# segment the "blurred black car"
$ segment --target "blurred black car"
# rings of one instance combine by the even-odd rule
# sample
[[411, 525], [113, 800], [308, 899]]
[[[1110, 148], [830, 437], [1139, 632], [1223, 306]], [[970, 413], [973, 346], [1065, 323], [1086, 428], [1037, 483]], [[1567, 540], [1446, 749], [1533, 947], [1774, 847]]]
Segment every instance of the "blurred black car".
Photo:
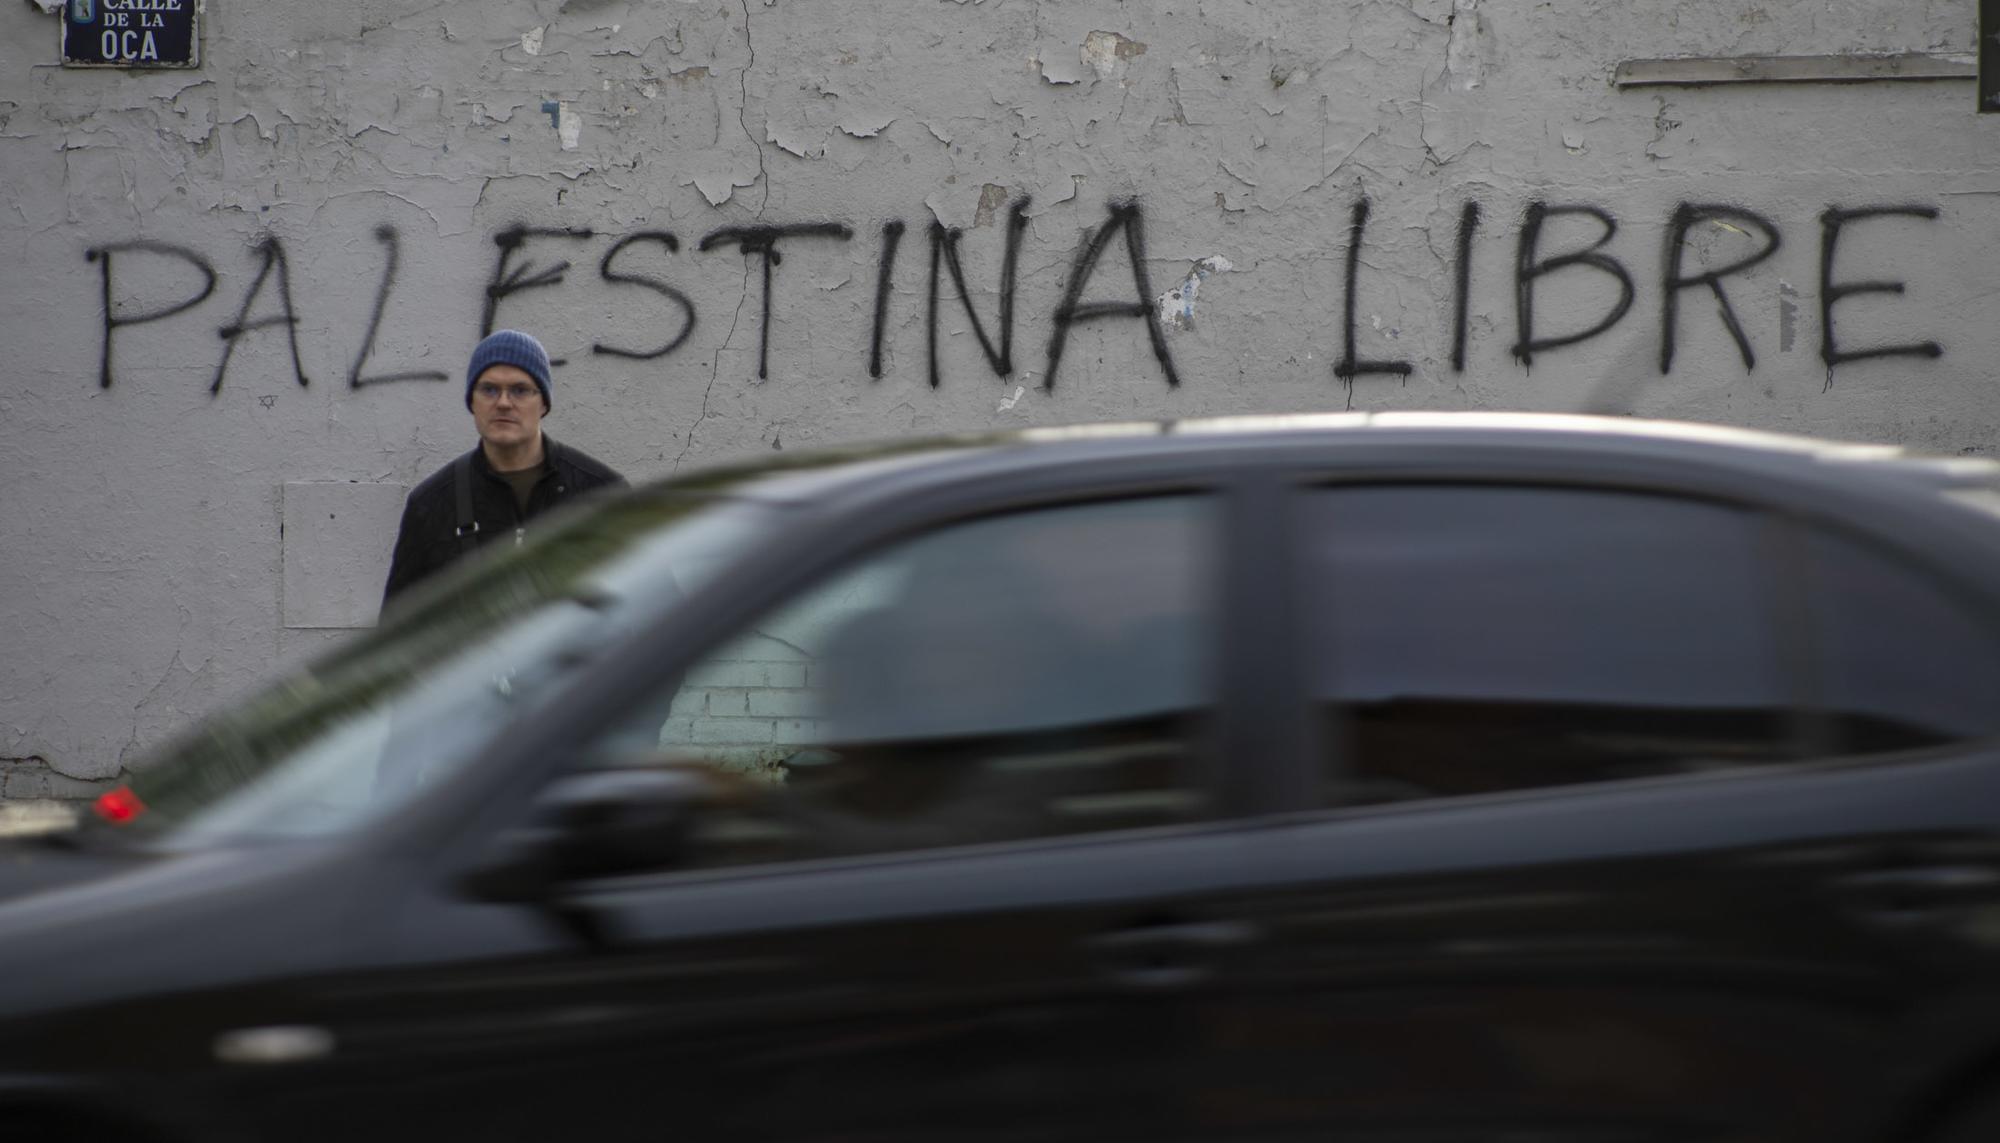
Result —
[[203, 725], [98, 803], [88, 822], [0, 853], [0, 1119], [9, 1140], [632, 1140], [1990, 1140], [2000, 1117], [2000, 465], [1693, 426], [1560, 418], [1404, 414], [1234, 420], [1047, 430], [794, 459], [659, 484], [603, 503], [417, 592], [381, 628]]

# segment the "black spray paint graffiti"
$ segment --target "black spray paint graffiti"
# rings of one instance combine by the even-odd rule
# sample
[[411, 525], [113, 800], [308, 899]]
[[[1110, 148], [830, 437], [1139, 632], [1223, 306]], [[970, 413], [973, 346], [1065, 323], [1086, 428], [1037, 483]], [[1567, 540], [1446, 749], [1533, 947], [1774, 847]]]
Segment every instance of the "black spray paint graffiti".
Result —
[[[1031, 200], [1023, 196], [1009, 207], [999, 293], [996, 338], [990, 337], [972, 301], [960, 253], [964, 230], [934, 221], [930, 228], [930, 250], [926, 315], [927, 321], [926, 343], [929, 383], [935, 389], [942, 382], [937, 348], [942, 268], [948, 271], [982, 352], [994, 374], [1004, 377], [1013, 372], [1012, 351], [1019, 246], [1028, 224], [1026, 212]], [[906, 224], [900, 218], [884, 224], [870, 350], [870, 376], [880, 378], [891, 282], [897, 253]]]
[[807, 223], [779, 226], [724, 227], [703, 236], [698, 249], [704, 251], [724, 245], [736, 245], [744, 256], [759, 255], [762, 262], [763, 304], [759, 338], [758, 374], [759, 380], [768, 378], [768, 346], [774, 269], [783, 258], [777, 247], [780, 240], [790, 237], [831, 237], [846, 241], [852, 237], [851, 229], [840, 223]]
[[[100, 363], [100, 387], [109, 390], [113, 380], [113, 345], [115, 332], [121, 327], [162, 320], [190, 309], [207, 299], [216, 287], [217, 276], [212, 266], [197, 253], [184, 247], [145, 240], [134, 240], [92, 247], [86, 251], [86, 260], [101, 264], [102, 303], [102, 329]], [[121, 313], [113, 301], [113, 256], [127, 252], [144, 252], [180, 258], [198, 269], [203, 276], [203, 285], [198, 293], [177, 303], [147, 312]]]
[[[1054, 328], [1042, 388], [1050, 390], [1072, 326], [1077, 322], [1109, 317], [1141, 317], [1147, 320], [1151, 347], [1171, 386], [1179, 381], [1152, 298], [1145, 262], [1143, 224], [1137, 203], [1111, 203], [1107, 221], [1084, 236], [1070, 271], [1065, 297], [1053, 315]], [[1012, 373], [1019, 253], [1029, 225], [1031, 198], [1024, 196], [1009, 204], [1004, 234], [995, 328], [991, 335], [974, 304], [963, 264], [961, 245], [965, 232], [934, 221], [931, 226], [926, 309], [926, 356], [929, 384], [936, 389], [943, 381], [938, 348], [942, 282], [947, 273], [989, 369], [1003, 379]], [[1126, 249], [1138, 298], [1135, 302], [1081, 303], [1081, 297], [1109, 241], [1122, 230]], [[869, 376], [881, 378], [889, 298], [895, 260], [906, 223], [895, 220], [884, 224], [869, 355]]]
[[[1453, 372], [1464, 372], [1467, 340], [1470, 297], [1472, 244], [1480, 221], [1481, 211], [1478, 203], [1469, 201], [1463, 205], [1458, 229], [1453, 347], [1451, 359]], [[1349, 293], [1353, 295], [1353, 285], [1350, 280]]]
[[1903, 216], [1935, 220], [1939, 214], [1935, 207], [1915, 205], [1898, 205], [1853, 209], [1827, 208], [1820, 217], [1822, 233], [1820, 272], [1821, 356], [1826, 366], [1829, 388], [1833, 368], [1843, 362], [1890, 356], [1917, 356], [1935, 359], [1943, 354], [1942, 346], [1933, 341], [1882, 346], [1861, 350], [1843, 351], [1836, 348], [1833, 312], [1835, 303], [1845, 297], [1866, 293], [1903, 293], [1906, 285], [1899, 281], [1870, 281], [1836, 284], [1833, 279], [1834, 251], [1843, 226], [1866, 218], [1886, 216]]
[[657, 242], [669, 253], [678, 252], [680, 244], [672, 233], [664, 231], [646, 231], [630, 235], [618, 241], [607, 251], [599, 266], [600, 277], [608, 283], [637, 285], [657, 292], [680, 307], [683, 318], [680, 331], [659, 348], [645, 351], [626, 350], [595, 342], [591, 348], [594, 354], [637, 360], [651, 360], [666, 356], [682, 345], [692, 333], [697, 322], [694, 303], [685, 293], [661, 279], [645, 275], [618, 272], [612, 269], [612, 263], [621, 252], [636, 243]]
[[948, 228], [935, 221], [931, 227], [927, 346], [930, 384], [934, 389], [940, 386], [938, 351], [939, 264], [941, 257], [949, 272], [975, 336], [994, 374], [1005, 378], [1013, 371], [1012, 349], [1018, 254], [1028, 223], [1026, 212], [1031, 200], [1022, 197], [1009, 208], [998, 310], [998, 348], [989, 338], [972, 301], [959, 255], [959, 244], [964, 232], [959, 228]]
[[[1535, 352], [1579, 343], [1612, 328], [1630, 309], [1636, 292], [1630, 273], [1614, 258], [1600, 252], [1616, 235], [1617, 223], [1607, 210], [1591, 205], [1550, 206], [1538, 201], [1528, 205], [1519, 237], [1515, 280], [1516, 298], [1517, 340], [1511, 351], [1524, 367], [1531, 366]], [[1538, 279], [1570, 266], [1588, 266], [1609, 275], [1619, 284], [1619, 299], [1598, 323], [1581, 331], [1552, 337], [1534, 337], [1534, 286]], [[1541, 260], [1538, 247], [1545, 220], [1569, 215], [1589, 216], [1601, 223], [1605, 232], [1588, 248]]]
[[[502, 231], [493, 238], [499, 250], [493, 275], [485, 290], [485, 301], [480, 334], [482, 338], [494, 332], [500, 303], [510, 296], [528, 290], [552, 287], [562, 283], [571, 264], [565, 260], [548, 267], [537, 268], [525, 258], [517, 265], [509, 265], [515, 255], [533, 238], [588, 240], [595, 236], [590, 228], [537, 228], [517, 226]], [[551, 366], [567, 364], [567, 359], [551, 358]]]
[[[533, 238], [587, 241], [597, 236], [591, 228], [540, 228], [517, 226], [501, 231], [494, 240], [499, 249], [494, 271], [485, 289], [486, 301], [481, 324], [481, 338], [495, 331], [500, 304], [507, 298], [525, 291], [562, 285], [572, 264], [566, 259], [545, 267], [537, 267], [524, 256], [518, 264], [513, 260]], [[685, 342], [696, 326], [696, 312], [692, 300], [682, 291], [658, 277], [615, 270], [612, 265], [627, 248], [644, 243], [659, 243], [669, 254], [680, 250], [679, 239], [669, 231], [643, 231], [628, 235], [613, 244], [599, 263], [599, 276], [606, 283], [637, 286], [654, 291], [680, 307], [682, 315], [681, 329], [662, 346], [648, 350], [633, 350], [597, 342], [592, 345], [592, 354], [639, 360], [651, 360], [666, 356]], [[552, 358], [552, 367], [568, 363], [566, 359]]]
[[882, 248], [879, 264], [871, 342], [869, 371], [872, 378], [880, 378], [882, 374], [882, 351], [886, 325], [887, 305], [891, 287], [891, 276], [898, 248], [905, 229], [905, 223], [899, 219], [885, 223], [882, 230]]
[[[1720, 282], [1723, 277], [1746, 270], [1772, 256], [1781, 246], [1781, 236], [1773, 222], [1753, 212], [1723, 205], [1682, 203], [1674, 211], [1667, 230], [1663, 262], [1661, 374], [1669, 372], [1674, 357], [1680, 292], [1689, 287], [1707, 285], [1712, 291], [1718, 304], [1721, 319], [1738, 348], [1747, 371], [1755, 368], [1755, 353]], [[1751, 227], [1763, 232], [1764, 245], [1756, 252], [1727, 265], [1686, 278], [1680, 274], [1687, 235], [1694, 224], [1704, 221]]]
[[[1177, 387], [1180, 381], [1165, 338], [1147, 273], [1141, 211], [1136, 202], [1112, 203], [1108, 220], [1080, 244], [1070, 272], [1067, 290], [1053, 317], [1054, 331], [1050, 340], [1043, 390], [1053, 391], [1057, 371], [1071, 328], [1078, 322], [1113, 317], [1135, 317], [1146, 321], [1151, 347], [1170, 387]], [[1108, 241], [1122, 229], [1138, 297], [1134, 303], [1105, 302], [1084, 304], [1079, 301]]]
[[[283, 326], [287, 333], [296, 380], [302, 388], [309, 384], [304, 371], [297, 341], [298, 318], [292, 297], [288, 264], [282, 244], [273, 236], [265, 235], [252, 248], [261, 258], [261, 263], [234, 321], [217, 329], [226, 344], [211, 387], [211, 394], [220, 393], [229, 362], [239, 341], [249, 333], [273, 326]], [[281, 314], [250, 320], [249, 315], [266, 280], [270, 278], [275, 268], [278, 285], [278, 299], [283, 310]]]
[[[103, 312], [100, 387], [109, 389], [114, 381], [113, 348], [116, 331], [123, 327], [163, 320], [199, 305], [213, 293], [218, 279], [214, 267], [193, 250], [167, 243], [139, 240], [95, 246], [86, 251], [87, 260], [100, 264]], [[234, 321], [217, 329], [225, 347], [209, 389], [212, 395], [220, 392], [237, 345], [249, 333], [280, 324], [286, 328], [296, 379], [302, 387], [309, 385], [297, 342], [298, 313], [292, 297], [288, 260], [281, 240], [265, 234], [251, 248], [261, 261]], [[181, 301], [146, 312], [122, 312], [113, 300], [113, 256], [131, 252], [143, 252], [177, 258], [194, 267], [203, 276], [201, 289]], [[444, 380], [445, 374], [433, 371], [412, 371], [365, 377], [360, 372], [373, 350], [399, 265], [397, 238], [391, 227], [378, 227], [376, 237], [386, 246], [387, 260], [366, 334], [349, 373], [350, 386], [357, 389], [373, 383], [406, 380]], [[264, 285], [276, 271], [280, 313], [252, 320], [249, 316]]]
[[[1635, 276], [1611, 250], [1619, 221], [1601, 205], [1533, 202], [1523, 212], [1512, 271], [1517, 337], [1509, 350], [1525, 368], [1539, 355], [1581, 343], [1615, 327], [1634, 306]], [[1667, 219], [1660, 273], [1660, 370], [1674, 366], [1682, 292], [1706, 286], [1746, 369], [1754, 372], [1757, 352], [1723, 284], [1778, 255], [1784, 244], [1778, 223], [1746, 208], [1714, 203], [1681, 203]], [[1135, 201], [1109, 203], [1104, 222], [1083, 232], [1054, 311], [1042, 388], [1052, 390], [1072, 330], [1080, 322], [1133, 317], [1145, 322], [1149, 346], [1170, 388], [1180, 381], [1148, 279], [1142, 210]], [[168, 319], [205, 302], [217, 290], [217, 271], [196, 251], [166, 243], [136, 240], [92, 246], [85, 254], [100, 269], [103, 306], [99, 383], [108, 389], [114, 380], [114, 345], [122, 329]], [[1010, 205], [1002, 241], [997, 310], [990, 326], [975, 305], [964, 264], [964, 231], [934, 223], [930, 227], [926, 339], [928, 383], [943, 384], [937, 329], [948, 275], [989, 369], [1003, 378], [1012, 373], [1019, 257], [1028, 226], [1026, 198]], [[1836, 280], [1833, 263], [1846, 228], [1889, 216], [1936, 221], [1938, 209], [1918, 204], [1854, 208], [1829, 207], [1820, 215], [1820, 354], [1829, 375], [1841, 363], [1892, 356], [1941, 357], [1943, 349], [1935, 340], [1841, 349], [1836, 324], [1836, 303], [1860, 294], [1905, 292], [1904, 282], [1886, 280]], [[665, 257], [680, 254], [681, 242], [671, 231], [645, 230], [617, 238], [598, 262], [598, 277], [609, 286], [647, 290], [667, 303], [659, 343], [642, 349], [595, 342], [592, 354], [639, 361], [661, 360], [685, 345], [698, 325], [695, 300], [663, 277], [626, 268], [648, 248]], [[287, 252], [277, 237], [263, 236], [250, 248], [258, 266], [233, 320], [217, 330], [225, 344], [209, 391], [219, 393], [238, 342], [255, 331], [284, 326], [298, 384], [309, 384], [300, 355]], [[568, 280], [569, 260], [540, 265], [528, 254], [531, 241], [578, 243], [600, 237], [591, 229], [514, 226], [493, 236], [499, 253], [485, 288], [480, 334], [494, 330], [503, 301], [523, 292], [556, 288]], [[801, 238], [852, 239], [852, 229], [835, 221], [720, 228], [700, 239], [697, 251], [731, 247], [760, 259], [762, 288], [757, 376], [768, 377], [770, 328], [780, 241]], [[1411, 362], [1360, 357], [1355, 318], [1371, 202], [1361, 197], [1352, 208], [1347, 236], [1341, 348], [1333, 376], [1349, 385], [1369, 375], [1409, 376]], [[121, 308], [115, 301], [114, 264], [132, 252], [181, 261], [200, 275], [200, 285], [178, 301], [148, 309]], [[1616, 290], [1589, 327], [1552, 336], [1537, 329], [1536, 285], [1551, 274], [1584, 271]], [[385, 260], [365, 334], [347, 374], [351, 389], [390, 382], [448, 380], [443, 370], [407, 370], [365, 374], [397, 283], [401, 248], [394, 229], [376, 229]], [[1481, 204], [1468, 200], [1459, 213], [1449, 368], [1465, 371], [1475, 242], [1483, 217]], [[882, 377], [892, 281], [906, 223], [898, 218], [882, 225], [868, 357], [869, 376]], [[1727, 263], [1688, 274], [1685, 263], [1688, 234], [1707, 222], [1758, 240], [1758, 248]], [[1082, 301], [1106, 253], [1121, 233], [1134, 289], [1132, 301]], [[1549, 221], [1572, 217], [1593, 221], [1601, 232], [1580, 249], [1545, 251]], [[276, 297], [259, 300], [273, 281]]]
[[[1605, 250], [1617, 234], [1618, 222], [1606, 209], [1592, 204], [1551, 205], [1537, 200], [1526, 207], [1518, 238], [1514, 278], [1517, 339], [1509, 351], [1527, 368], [1536, 354], [1580, 343], [1612, 329], [1631, 309], [1637, 292], [1632, 274], [1620, 260]], [[1720, 317], [1748, 372], [1755, 369], [1754, 347], [1722, 285], [1723, 279], [1746, 271], [1772, 257], [1782, 246], [1781, 230], [1772, 219], [1743, 208], [1720, 204], [1680, 203], [1667, 221], [1661, 278], [1661, 374], [1671, 372], [1677, 342], [1680, 294], [1690, 288], [1707, 286], [1715, 296]], [[1843, 226], [1869, 218], [1899, 216], [1936, 220], [1935, 207], [1899, 205], [1853, 209], [1829, 208], [1821, 216], [1822, 237], [1820, 251], [1821, 355], [1829, 372], [1843, 362], [1890, 356], [1940, 357], [1944, 350], [1935, 340], [1857, 350], [1838, 350], [1834, 304], [1857, 293], [1904, 293], [1904, 283], [1896, 281], [1835, 282], [1833, 264]], [[1569, 267], [1582, 267], [1609, 278], [1618, 293], [1606, 312], [1588, 328], [1554, 336], [1536, 336], [1536, 285], [1540, 279]], [[1359, 360], [1354, 342], [1358, 271], [1371, 204], [1364, 196], [1352, 209], [1346, 264], [1342, 354], [1332, 372], [1346, 383], [1367, 374], [1408, 375], [1409, 362]], [[1473, 241], [1481, 220], [1480, 204], [1468, 200], [1461, 209], [1457, 239], [1451, 361], [1453, 372], [1465, 371]], [[1759, 249], [1730, 263], [1691, 275], [1684, 273], [1684, 256], [1689, 230], [1705, 221], [1762, 237]], [[1570, 216], [1590, 218], [1603, 232], [1584, 248], [1546, 257], [1541, 247], [1547, 221]]]
[[448, 374], [442, 371], [424, 370], [403, 371], [369, 377], [362, 376], [362, 367], [372, 353], [396, 278], [400, 262], [398, 235], [392, 227], [384, 225], [376, 228], [375, 237], [385, 246], [386, 256], [384, 271], [373, 307], [366, 335], [349, 373], [349, 386], [355, 390], [371, 384], [418, 380], [433, 381], [448, 381]]
[[1366, 361], [1357, 359], [1355, 337], [1358, 271], [1366, 223], [1370, 213], [1370, 203], [1365, 197], [1353, 206], [1345, 268], [1345, 284], [1343, 354], [1334, 367], [1335, 376], [1351, 385], [1355, 377], [1370, 374], [1387, 374], [1405, 377], [1413, 370], [1408, 361]]

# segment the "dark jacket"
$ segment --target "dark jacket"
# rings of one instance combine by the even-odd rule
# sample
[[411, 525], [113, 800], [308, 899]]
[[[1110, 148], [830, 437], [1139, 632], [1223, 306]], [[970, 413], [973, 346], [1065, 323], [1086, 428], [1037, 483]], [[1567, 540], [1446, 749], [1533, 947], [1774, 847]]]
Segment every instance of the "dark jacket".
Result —
[[[426, 478], [407, 495], [384, 594], [384, 603], [476, 547], [508, 536], [518, 543], [529, 520], [595, 490], [629, 486], [618, 472], [576, 449], [561, 445], [545, 434], [543, 473], [531, 492], [525, 511], [517, 511], [511, 486], [492, 470], [480, 446]], [[463, 460], [470, 463], [470, 505], [474, 526], [460, 534], [454, 472]]]

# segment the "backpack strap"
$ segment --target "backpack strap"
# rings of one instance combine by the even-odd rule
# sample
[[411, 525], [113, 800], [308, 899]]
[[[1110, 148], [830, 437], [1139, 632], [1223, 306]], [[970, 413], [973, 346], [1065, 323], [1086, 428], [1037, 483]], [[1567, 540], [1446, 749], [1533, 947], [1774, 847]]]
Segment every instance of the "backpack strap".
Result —
[[474, 538], [480, 529], [472, 508], [472, 453], [468, 451], [454, 462], [453, 470], [456, 522], [454, 530], [461, 554], [470, 550], [476, 542]]

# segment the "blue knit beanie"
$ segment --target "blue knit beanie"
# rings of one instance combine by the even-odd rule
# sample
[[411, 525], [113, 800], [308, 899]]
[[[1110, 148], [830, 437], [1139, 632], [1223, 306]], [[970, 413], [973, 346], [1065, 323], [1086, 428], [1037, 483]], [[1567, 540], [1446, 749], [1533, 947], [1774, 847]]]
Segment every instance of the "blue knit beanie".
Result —
[[531, 335], [513, 330], [502, 330], [493, 333], [482, 340], [474, 350], [467, 368], [465, 402], [470, 409], [473, 388], [484, 371], [491, 366], [501, 364], [514, 366], [530, 374], [540, 391], [547, 406], [552, 408], [552, 378], [549, 358], [542, 344]]

